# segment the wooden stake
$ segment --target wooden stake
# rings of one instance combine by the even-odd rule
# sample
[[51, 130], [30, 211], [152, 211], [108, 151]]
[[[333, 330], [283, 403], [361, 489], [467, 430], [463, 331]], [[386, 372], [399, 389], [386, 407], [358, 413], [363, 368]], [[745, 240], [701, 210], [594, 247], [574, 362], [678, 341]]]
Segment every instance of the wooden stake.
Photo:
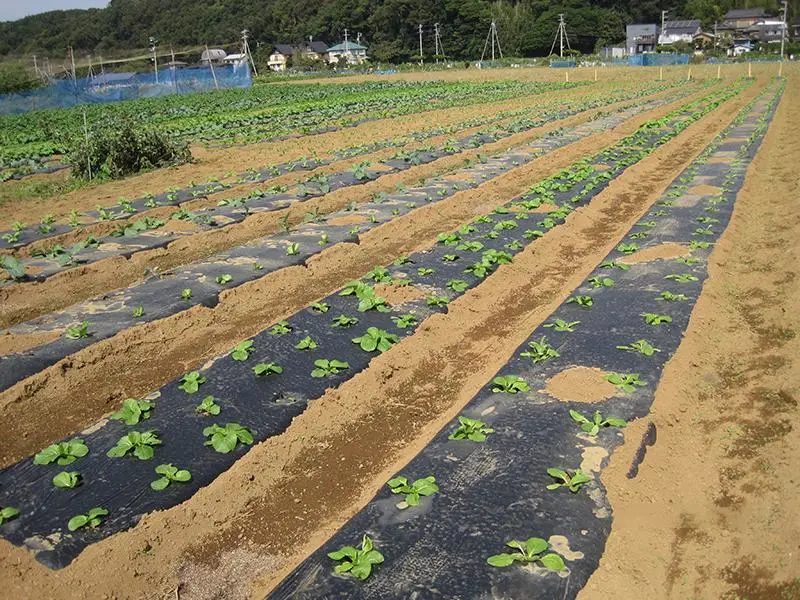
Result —
[[718, 65], [717, 75], [717, 79], [721, 79], [721, 65]]
[[751, 64], [752, 63], [748, 62], [748, 78], [751, 78], [752, 76], [752, 71]]
[[691, 80], [691, 76], [692, 72], [691, 68], [689, 68], [687, 76], [687, 81]]
[[660, 81], [663, 81], [663, 67], [660, 67], [659, 78]]
[[594, 81], [596, 81], [598, 80], [598, 76], [597, 69], [594, 69]]
[[569, 83], [569, 72], [567, 71], [565, 71], [565, 78], [567, 83]]

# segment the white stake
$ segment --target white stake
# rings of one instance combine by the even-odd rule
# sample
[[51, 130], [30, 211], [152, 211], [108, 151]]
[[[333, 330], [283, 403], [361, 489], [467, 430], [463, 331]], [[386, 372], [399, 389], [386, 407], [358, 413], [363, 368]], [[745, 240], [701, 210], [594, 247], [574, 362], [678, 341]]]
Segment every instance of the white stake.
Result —
[[663, 67], [660, 67], [659, 76], [659, 80], [662, 81], [663, 81]]
[[594, 81], [597, 81], [598, 79], [597, 69], [594, 69]]

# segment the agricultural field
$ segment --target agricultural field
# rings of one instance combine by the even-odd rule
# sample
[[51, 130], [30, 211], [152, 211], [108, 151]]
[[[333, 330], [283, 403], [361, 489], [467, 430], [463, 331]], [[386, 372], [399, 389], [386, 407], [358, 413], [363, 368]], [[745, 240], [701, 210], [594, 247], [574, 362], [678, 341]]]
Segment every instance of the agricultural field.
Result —
[[[255, 599], [712, 598], [766, 600], [800, 597], [800, 502], [794, 492], [800, 445], [795, 423], [800, 392], [798, 287], [800, 70], [766, 65], [693, 68], [465, 71], [296, 83], [0, 117], [0, 408], [7, 431], [0, 446], [0, 572], [9, 598]], [[84, 115], [96, 125], [148, 127], [189, 145], [194, 161], [117, 180], [76, 184], [61, 159], [84, 134]]]

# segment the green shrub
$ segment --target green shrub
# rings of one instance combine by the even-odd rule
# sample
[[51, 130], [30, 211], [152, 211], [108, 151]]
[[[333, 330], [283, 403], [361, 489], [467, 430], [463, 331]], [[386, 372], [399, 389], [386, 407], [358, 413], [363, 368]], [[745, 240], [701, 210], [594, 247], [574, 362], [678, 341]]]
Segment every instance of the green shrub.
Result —
[[187, 142], [173, 140], [165, 134], [151, 129], [142, 129], [127, 121], [113, 128], [106, 128], [90, 132], [87, 139], [82, 139], [69, 154], [68, 159], [74, 176], [86, 179], [98, 177], [116, 179], [147, 170], [187, 162], [192, 159]]

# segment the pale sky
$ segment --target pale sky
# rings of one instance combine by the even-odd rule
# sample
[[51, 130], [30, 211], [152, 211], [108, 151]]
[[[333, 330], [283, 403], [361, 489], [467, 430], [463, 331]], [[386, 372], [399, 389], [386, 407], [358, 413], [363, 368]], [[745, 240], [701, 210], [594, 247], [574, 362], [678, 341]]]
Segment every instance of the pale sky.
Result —
[[97, 8], [106, 6], [109, 0], [30, 0], [26, 1], [16, 0], [0, 0], [0, 21], [10, 21], [19, 19], [25, 16], [53, 10], [62, 10], [80, 8]]

